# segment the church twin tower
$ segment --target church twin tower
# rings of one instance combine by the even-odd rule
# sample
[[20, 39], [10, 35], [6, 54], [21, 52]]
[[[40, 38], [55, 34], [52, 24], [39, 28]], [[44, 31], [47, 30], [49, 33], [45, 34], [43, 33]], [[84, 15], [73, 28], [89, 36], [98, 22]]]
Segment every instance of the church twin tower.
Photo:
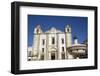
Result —
[[62, 31], [57, 29], [53, 27], [50, 29], [44, 32], [42, 30], [40, 25], [38, 25], [34, 30], [33, 39], [32, 54], [32, 60], [58, 60], [62, 59], [60, 60], [65, 59], [73, 59], [73, 56], [68, 53], [67, 48], [71, 46], [72, 46], [72, 34], [71, 27], [69, 25], [65, 26], [65, 31]]

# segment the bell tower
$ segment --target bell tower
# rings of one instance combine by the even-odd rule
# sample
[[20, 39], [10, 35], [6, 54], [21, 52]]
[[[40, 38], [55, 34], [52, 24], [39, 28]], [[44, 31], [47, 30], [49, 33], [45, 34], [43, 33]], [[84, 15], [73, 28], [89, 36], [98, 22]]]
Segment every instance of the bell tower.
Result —
[[68, 24], [66, 27], [65, 25], [65, 33], [66, 43], [66, 47], [70, 47], [72, 44], [72, 33], [71, 28]]
[[38, 34], [42, 33], [42, 31], [40, 25], [37, 25], [35, 29], [34, 30], [34, 34]]
[[34, 58], [39, 59], [39, 53], [40, 41], [40, 35], [42, 32], [40, 25], [36, 25], [38, 26], [34, 29], [33, 40], [33, 51], [32, 49], [33, 53], [32, 51], [33, 55], [33, 60]]
[[[72, 31], [70, 26], [68, 25], [66, 26], [65, 27], [65, 34], [66, 44], [66, 48], [70, 47], [71, 45], [72, 47]], [[69, 59], [73, 59], [73, 57], [68, 51], [67, 49], [66, 53], [67, 51], [67, 58]]]

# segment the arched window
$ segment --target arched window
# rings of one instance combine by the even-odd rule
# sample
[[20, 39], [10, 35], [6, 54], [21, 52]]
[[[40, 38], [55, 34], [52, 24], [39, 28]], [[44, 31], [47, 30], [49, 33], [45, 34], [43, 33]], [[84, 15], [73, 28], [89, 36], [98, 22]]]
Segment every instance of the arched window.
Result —
[[69, 28], [67, 30], [69, 33]]
[[39, 33], [39, 29], [37, 29], [37, 33]]

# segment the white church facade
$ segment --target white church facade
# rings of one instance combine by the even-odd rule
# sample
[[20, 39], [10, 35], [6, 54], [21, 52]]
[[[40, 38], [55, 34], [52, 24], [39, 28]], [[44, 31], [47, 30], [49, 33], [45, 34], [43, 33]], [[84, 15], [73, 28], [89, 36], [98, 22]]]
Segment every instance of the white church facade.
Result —
[[44, 32], [42, 30], [40, 25], [39, 25], [35, 28], [34, 29], [33, 43], [32, 47], [29, 47], [28, 50], [28, 60], [59, 60], [68, 59], [72, 59], [81, 58], [82, 56], [86, 56], [87, 54], [87, 45], [83, 44], [79, 44], [77, 38], [74, 39], [74, 44], [71, 43], [73, 43], [72, 40], [72, 30], [70, 26], [69, 25], [65, 26], [64, 31], [59, 30], [54, 27], [53, 27], [48, 30]]

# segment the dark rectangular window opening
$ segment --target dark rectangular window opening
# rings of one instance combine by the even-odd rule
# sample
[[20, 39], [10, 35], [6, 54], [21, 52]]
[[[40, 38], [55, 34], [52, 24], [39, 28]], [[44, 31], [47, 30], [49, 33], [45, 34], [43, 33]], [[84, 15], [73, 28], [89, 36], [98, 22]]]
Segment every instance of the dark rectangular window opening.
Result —
[[62, 47], [62, 51], [64, 51], [64, 47]]
[[42, 52], [44, 53], [44, 48], [42, 48]]
[[45, 40], [43, 38], [42, 43], [43, 46], [45, 44]]
[[52, 44], [55, 44], [55, 39], [56, 38], [52, 37]]
[[64, 39], [62, 37], [62, 44], [64, 44]]

